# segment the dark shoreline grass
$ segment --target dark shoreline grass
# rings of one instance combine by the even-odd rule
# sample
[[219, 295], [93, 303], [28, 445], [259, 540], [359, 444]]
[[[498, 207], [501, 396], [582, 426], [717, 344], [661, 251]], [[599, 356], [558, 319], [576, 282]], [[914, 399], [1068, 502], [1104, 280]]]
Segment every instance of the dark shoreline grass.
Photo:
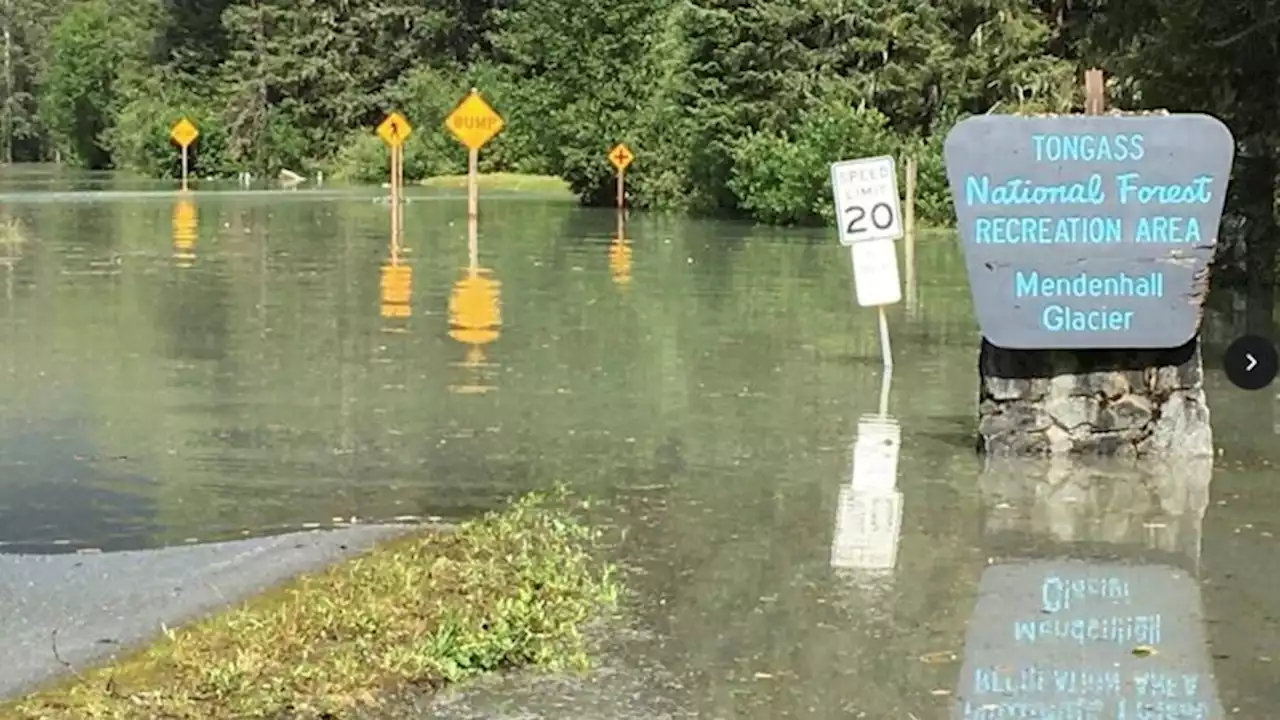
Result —
[[587, 661], [581, 628], [599, 612], [616, 604], [619, 590], [612, 567], [596, 559], [595, 544], [600, 532], [579, 521], [560, 496], [531, 495], [452, 531], [431, 530], [385, 542], [366, 554], [296, 580], [228, 610], [167, 634], [155, 643], [110, 665], [78, 673], [18, 700], [0, 704], [0, 717], [41, 719], [174, 718], [209, 720], [227, 718], [340, 718], [377, 708], [382, 699], [403, 692], [428, 693], [483, 673], [515, 668], [584, 669]]

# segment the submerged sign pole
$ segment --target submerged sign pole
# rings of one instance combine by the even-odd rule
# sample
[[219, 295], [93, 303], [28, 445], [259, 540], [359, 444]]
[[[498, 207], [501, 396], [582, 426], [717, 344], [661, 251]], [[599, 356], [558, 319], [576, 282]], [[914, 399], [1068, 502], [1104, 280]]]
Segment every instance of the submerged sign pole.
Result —
[[628, 146], [623, 143], [619, 143], [611, 149], [608, 158], [616, 171], [616, 202], [618, 211], [622, 211], [625, 206], [625, 172], [635, 157]]
[[181, 147], [181, 188], [183, 192], [188, 191], [189, 147], [199, 135], [198, 129], [188, 118], [184, 117], [172, 126], [170, 133], [170, 139]]
[[892, 353], [889, 333], [886, 314], [884, 304], [878, 307], [878, 320], [880, 339], [882, 350], [882, 362], [887, 374], [892, 372], [893, 364]]
[[885, 306], [902, 301], [895, 241], [904, 237], [894, 158], [887, 156], [869, 158], [837, 162], [830, 167], [833, 196], [840, 243], [850, 248], [857, 301], [863, 307], [877, 307], [883, 366], [887, 372], [892, 372], [893, 362]]
[[478, 152], [486, 144], [504, 127], [504, 120], [481, 96], [477, 89], [473, 88], [446, 117], [445, 125], [459, 142], [468, 148], [468, 212], [471, 264], [473, 268], [477, 266], [478, 254], [476, 225], [478, 214]]
[[389, 153], [390, 176], [389, 181], [392, 212], [392, 236], [397, 237], [402, 228], [399, 227], [399, 209], [401, 202], [403, 179], [403, 145], [412, 132], [412, 126], [400, 112], [390, 112], [375, 130], [378, 135], [388, 147]]

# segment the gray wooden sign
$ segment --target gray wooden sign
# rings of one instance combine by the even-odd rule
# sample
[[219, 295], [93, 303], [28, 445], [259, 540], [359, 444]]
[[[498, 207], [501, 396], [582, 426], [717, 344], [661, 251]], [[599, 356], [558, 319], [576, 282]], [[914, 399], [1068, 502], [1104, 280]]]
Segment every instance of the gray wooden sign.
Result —
[[989, 566], [979, 583], [977, 603], [968, 625], [960, 681], [952, 708], [952, 718], [995, 720], [999, 718], [1093, 718], [1115, 720], [1138, 720], [1142, 718], [1196, 718], [1214, 720], [1225, 717], [1219, 700], [1205, 631], [1198, 585], [1193, 578], [1173, 568], [1058, 560]]
[[1198, 333], [1200, 312], [1234, 156], [1234, 139], [1224, 124], [1208, 115], [1023, 117], [987, 115], [966, 119], [953, 128], [945, 140], [944, 156], [980, 330], [992, 345], [1013, 349], [1166, 348], [1182, 346]]

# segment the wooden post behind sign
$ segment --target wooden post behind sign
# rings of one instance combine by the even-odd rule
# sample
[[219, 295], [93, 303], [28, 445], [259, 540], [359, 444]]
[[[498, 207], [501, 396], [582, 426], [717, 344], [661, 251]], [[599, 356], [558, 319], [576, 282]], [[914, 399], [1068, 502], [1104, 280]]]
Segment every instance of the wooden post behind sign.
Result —
[[915, 157], [907, 157], [905, 163], [905, 196], [904, 219], [904, 232], [909, 239], [914, 231], [915, 219], [915, 202], [917, 190], [917, 163]]
[[1105, 113], [1105, 78], [1102, 70], [1094, 68], [1086, 71], [1084, 80], [1085, 100], [1085, 115], [1101, 115]]
[[915, 239], [914, 235], [915, 223], [915, 202], [917, 190], [917, 160], [913, 157], [907, 157], [905, 165], [904, 252], [904, 259], [906, 267], [906, 301], [908, 313], [914, 313], [915, 309], [916, 279], [915, 274]]
[[618, 210], [623, 210], [625, 203], [625, 169], [618, 169], [616, 177], [616, 202]]
[[188, 146], [184, 145], [181, 149], [181, 157], [182, 169], [181, 188], [183, 192], [188, 191], [188, 177], [189, 159]]

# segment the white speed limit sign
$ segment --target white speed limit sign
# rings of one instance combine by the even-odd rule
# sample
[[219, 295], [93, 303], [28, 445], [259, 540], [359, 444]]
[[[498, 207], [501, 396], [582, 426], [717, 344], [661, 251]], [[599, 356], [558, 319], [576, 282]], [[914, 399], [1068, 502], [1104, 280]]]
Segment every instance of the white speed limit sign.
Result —
[[897, 186], [895, 161], [891, 156], [881, 156], [833, 163], [830, 169], [840, 243], [847, 246], [864, 241], [900, 239], [903, 235], [899, 195]]

